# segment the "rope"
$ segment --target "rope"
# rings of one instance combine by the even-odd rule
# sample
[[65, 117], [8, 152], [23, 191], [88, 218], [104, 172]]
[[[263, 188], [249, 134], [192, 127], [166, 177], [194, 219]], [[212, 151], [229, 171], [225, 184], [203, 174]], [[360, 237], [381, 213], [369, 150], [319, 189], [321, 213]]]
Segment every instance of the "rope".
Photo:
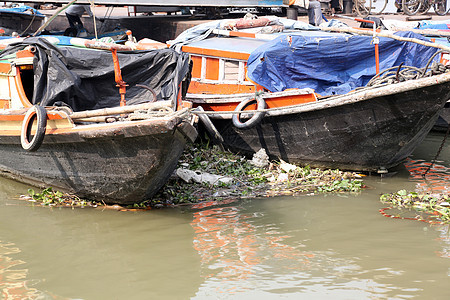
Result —
[[431, 163], [428, 167], [424, 172], [422, 175], [422, 177], [425, 177], [426, 175], [432, 167], [437, 160], [442, 150], [444, 145], [445, 145], [446, 140], [450, 132], [450, 124], [449, 124], [445, 135], [437, 152], [434, 158], [431, 162]]
[[36, 12], [32, 9], [29, 11], [31, 11], [33, 15], [32, 19], [26, 28], [19, 36], [21, 36], [27, 32], [27, 31], [32, 25], [34, 21], [36, 16]]
[[425, 77], [445, 72], [447, 68], [443, 64], [439, 63], [433, 63], [430, 71], [428, 73], [427, 71], [434, 59], [437, 55], [442, 53], [445, 51], [439, 50], [432, 55], [423, 68], [418, 68], [411, 66], [403, 66], [403, 62], [400, 66], [395, 66], [384, 70], [376, 75], [368, 82], [366, 86], [376, 86], [382, 84], [388, 84], [397, 82], [401, 82]]
[[96, 24], [95, 7], [94, 2], [92, 0], [88, 0], [90, 4], [91, 8], [91, 10], [93, 17], [93, 23], [94, 27], [95, 39], [98, 40], [97, 28]]

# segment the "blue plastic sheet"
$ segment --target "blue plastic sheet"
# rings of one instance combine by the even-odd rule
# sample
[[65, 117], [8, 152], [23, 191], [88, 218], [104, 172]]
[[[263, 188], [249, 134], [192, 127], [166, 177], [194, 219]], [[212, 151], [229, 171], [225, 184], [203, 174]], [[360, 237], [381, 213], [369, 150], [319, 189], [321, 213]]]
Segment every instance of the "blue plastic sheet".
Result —
[[421, 21], [417, 27], [419, 29], [432, 29], [445, 30], [449, 30], [449, 28], [448, 24], [450, 24], [450, 20], [445, 20], [443, 21]]
[[35, 14], [38, 16], [46, 16], [37, 10], [31, 7], [23, 5], [24, 6], [20, 6], [11, 8], [1, 8], [0, 11], [1, 12], [9, 13], [26, 14], [30, 15]]
[[[375, 55], [374, 45], [371, 36], [354, 36], [341, 34], [319, 35], [311, 35], [293, 34], [291, 35], [283, 35], [257, 48], [250, 56], [248, 60], [248, 77], [253, 81], [273, 92], [280, 91], [290, 88], [312, 88], [318, 93], [322, 95], [344, 94], [358, 87], [365, 86], [370, 79], [376, 74]], [[380, 38], [379, 48], [380, 52], [380, 71], [402, 64], [410, 66], [424, 67], [430, 58], [438, 49], [408, 42], [403, 42], [388, 38]], [[399, 32], [398, 36], [411, 37], [424, 40], [429, 40], [411, 32]]]

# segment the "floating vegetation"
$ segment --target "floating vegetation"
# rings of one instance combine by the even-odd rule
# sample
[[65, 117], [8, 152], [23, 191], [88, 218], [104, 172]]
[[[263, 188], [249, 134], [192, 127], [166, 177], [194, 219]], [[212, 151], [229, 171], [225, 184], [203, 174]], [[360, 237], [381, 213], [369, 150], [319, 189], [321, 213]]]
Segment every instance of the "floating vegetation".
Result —
[[[381, 195], [380, 200], [384, 203], [388, 203], [392, 207], [381, 209], [380, 212], [387, 217], [405, 219], [409, 219], [421, 221], [433, 224], [446, 224], [450, 223], [450, 206], [449, 202], [450, 198], [448, 195], [440, 194], [431, 195], [429, 194], [421, 194], [414, 192], [409, 192], [405, 190], [401, 190], [395, 193]], [[386, 213], [386, 211], [393, 208], [401, 210], [406, 208], [409, 211], [414, 211], [416, 215], [415, 217], [403, 217], [399, 214], [395, 215]]]
[[22, 199], [29, 201], [29, 202], [38, 203], [43, 206], [56, 207], [78, 207], [82, 208], [87, 207], [96, 207], [104, 205], [93, 201], [89, 201], [81, 199], [75, 195], [53, 190], [53, 187], [43, 189], [41, 193], [37, 193], [32, 189], [28, 189], [28, 195], [22, 195]]
[[[179, 167], [176, 173], [184, 178], [174, 175], [158, 194], [151, 200], [146, 205], [159, 206], [197, 203], [207, 201], [222, 201], [233, 198], [237, 199], [286, 195], [292, 195], [339, 192], [360, 192], [363, 187], [362, 176], [352, 172], [344, 172], [340, 170], [323, 170], [315, 168], [295, 166], [282, 161], [278, 162], [270, 161], [266, 158], [266, 163], [255, 162], [255, 158], [251, 161], [242, 156], [220, 150], [217, 146], [200, 145], [196, 144], [185, 151], [179, 162]], [[182, 175], [190, 172], [193, 176], [186, 178]]]

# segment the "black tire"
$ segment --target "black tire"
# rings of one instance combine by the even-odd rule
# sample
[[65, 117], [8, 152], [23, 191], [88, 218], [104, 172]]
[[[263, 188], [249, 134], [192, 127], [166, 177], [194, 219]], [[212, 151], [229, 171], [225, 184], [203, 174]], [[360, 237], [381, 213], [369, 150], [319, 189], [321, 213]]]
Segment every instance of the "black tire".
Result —
[[[28, 151], [32, 152], [38, 150], [42, 143], [45, 135], [47, 122], [47, 112], [45, 108], [38, 105], [34, 105], [29, 109], [25, 115], [22, 125], [21, 130], [21, 142], [22, 148]], [[30, 142], [31, 130], [35, 119], [37, 124], [35, 135], [33, 137]]]
[[235, 112], [242, 112], [247, 106], [253, 102], [257, 101], [257, 108], [258, 112], [254, 113], [252, 117], [245, 122], [241, 122], [240, 117], [241, 113], [233, 114], [232, 118], [232, 122], [234, 126], [240, 129], [248, 129], [252, 128], [261, 122], [265, 114], [264, 112], [260, 112], [259, 110], [262, 110], [266, 108], [265, 99], [261, 96], [256, 96], [255, 98], [251, 98], [243, 101], [236, 107]]
[[421, 0], [402, 0], [402, 6], [403, 12], [410, 16], [414, 15], [418, 13], [422, 5], [421, 4]]
[[[388, 0], [372, 0], [371, 8], [370, 13], [373, 15], [381, 14], [385, 9], [388, 3]], [[377, 1], [383, 2], [378, 9], [378, 4], [376, 9], [375, 6], [374, 2], [379, 2]]]
[[446, 1], [442, 0], [436, 0], [436, 1], [433, 5], [434, 10], [436, 14], [442, 16], [446, 14]]
[[372, 1], [373, 0], [355, 0], [354, 3], [357, 14], [360, 17], [366, 17], [371, 13]]
[[[213, 140], [217, 142], [218, 144], [222, 144], [224, 142], [223, 138], [216, 128], [213, 124], [210, 118], [205, 114], [199, 113], [198, 116], [200, 120], [205, 127], [208, 132]], [[193, 110], [193, 111], [195, 115], [195, 111], [204, 112], [204, 109], [200, 106]]]
[[428, 13], [428, 12], [430, 9], [432, 5], [431, 2], [427, 1], [421, 1], [421, 6], [418, 12], [418, 13], [423, 15]]

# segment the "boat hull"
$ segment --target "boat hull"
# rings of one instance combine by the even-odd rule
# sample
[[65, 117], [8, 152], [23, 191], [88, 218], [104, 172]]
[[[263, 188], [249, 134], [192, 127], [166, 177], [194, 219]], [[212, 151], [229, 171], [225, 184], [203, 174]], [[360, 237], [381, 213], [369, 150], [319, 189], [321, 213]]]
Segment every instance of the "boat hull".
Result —
[[100, 201], [124, 205], [138, 203], [150, 198], [163, 186], [172, 173], [183, 150], [187, 140], [186, 135], [196, 136], [195, 130], [190, 124], [179, 119], [153, 121], [142, 121], [129, 126], [118, 124], [113, 126], [107, 125], [98, 125], [78, 132], [73, 130], [67, 133], [47, 134], [41, 147], [35, 152], [28, 152], [22, 149], [19, 136], [0, 136], [0, 170], [1, 174], [19, 181], [41, 187], [53, 187], [62, 191], [73, 193], [84, 199]]
[[5, 35], [10, 35], [14, 32], [16, 32], [20, 35], [32, 34], [38, 30], [41, 25], [45, 22], [45, 16], [36, 15], [23, 13], [19, 13], [4, 11], [0, 11], [0, 25], [5, 31]]
[[440, 114], [440, 115], [436, 123], [433, 127], [432, 130], [436, 131], [445, 132], [447, 131], [449, 126], [450, 126], [450, 101], [447, 101], [447, 102], [444, 107]]
[[446, 74], [444, 81], [438, 84], [428, 79], [432, 84], [409, 87], [405, 84], [399, 89], [384, 86], [380, 91], [374, 90], [370, 93], [361, 92], [344, 96], [342, 100], [321, 100], [309, 106], [315, 106], [310, 109], [297, 109], [301, 106], [288, 108], [280, 112], [269, 110], [259, 125], [250, 129], [239, 129], [233, 126], [231, 119], [225, 115], [211, 115], [213, 122], [223, 138], [225, 147], [235, 152], [251, 155], [263, 147], [271, 158], [280, 159], [292, 163], [324, 168], [335, 168], [360, 171], [383, 171], [397, 165], [413, 152], [416, 147], [425, 137], [435, 123], [445, 103], [450, 96], [450, 86]]

